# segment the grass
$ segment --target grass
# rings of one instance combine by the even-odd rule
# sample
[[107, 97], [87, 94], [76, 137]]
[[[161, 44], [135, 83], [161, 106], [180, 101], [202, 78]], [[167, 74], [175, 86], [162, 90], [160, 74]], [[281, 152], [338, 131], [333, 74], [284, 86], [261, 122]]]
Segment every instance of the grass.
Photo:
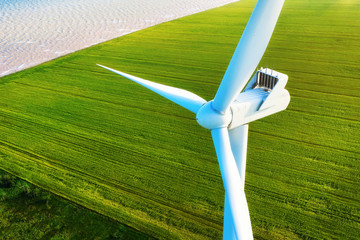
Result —
[[[100, 68], [94, 64], [98, 63], [154, 81], [191, 91], [208, 100], [213, 98], [237, 43], [254, 6], [254, 1], [243, 0], [226, 6], [166, 23], [113, 40], [0, 79], [0, 168], [65, 198], [132, 227], [148, 235], [162, 239], [221, 239], [224, 193], [219, 169], [209, 132], [197, 125], [194, 115], [144, 88]], [[357, 1], [320, 0], [315, 3], [311, 1], [287, 0], [268, 48], [259, 66], [269, 67], [289, 75], [288, 89], [292, 98], [286, 111], [250, 124], [246, 185], [245, 189], [249, 205], [255, 239], [356, 239], [360, 234], [360, 162], [359, 140], [360, 134], [359, 74], [360, 20], [357, 15], [360, 5]]]
[[21, 239], [49, 239], [54, 240], [59, 239], [105, 239], [109, 240], [124, 239], [151, 239], [151, 237], [142, 234], [113, 220], [90, 211], [89, 210], [65, 200], [32, 185], [1, 170], [0, 171], [0, 235], [2, 240]]

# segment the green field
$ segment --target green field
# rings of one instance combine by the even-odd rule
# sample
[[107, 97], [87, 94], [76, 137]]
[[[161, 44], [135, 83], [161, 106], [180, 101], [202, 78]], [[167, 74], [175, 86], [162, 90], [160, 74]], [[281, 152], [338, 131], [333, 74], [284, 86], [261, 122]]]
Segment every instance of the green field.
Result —
[[136, 231], [105, 216], [98, 214], [89, 210], [41, 189], [27, 182], [0, 170], [0, 240], [18, 240], [22, 239], [26, 240], [43, 239], [59, 240], [68, 239], [96, 239], [119, 240], [129, 240], [133, 239], [144, 240], [148, 240], [152, 238]]
[[[153, 237], [163, 239], [221, 239], [224, 191], [215, 153], [209, 132], [197, 125], [193, 114], [140, 86], [95, 65], [97, 63], [161, 83], [191, 91], [208, 100], [213, 98], [233, 52], [254, 6], [256, 1], [243, 0], [229, 5], [152, 27], [75, 53], [18, 73], [0, 79], [0, 168], [67, 199], [114, 219]], [[247, 170], [245, 191], [247, 195], [255, 239], [357, 239], [360, 234], [360, 76], [360, 2], [352, 0], [287, 0], [268, 48], [260, 64], [288, 74], [289, 80], [287, 87], [292, 98], [286, 111], [250, 124]]]

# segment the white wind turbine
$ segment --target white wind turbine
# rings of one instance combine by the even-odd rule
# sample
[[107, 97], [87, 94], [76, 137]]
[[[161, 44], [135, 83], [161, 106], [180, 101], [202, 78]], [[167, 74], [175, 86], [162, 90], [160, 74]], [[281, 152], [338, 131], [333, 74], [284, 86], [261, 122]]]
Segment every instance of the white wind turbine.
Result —
[[220, 168], [225, 190], [224, 224], [223, 229], [223, 239], [253, 239], [252, 231], [248, 207], [244, 190], [247, 143], [248, 137], [248, 123], [286, 109], [291, 97], [285, 88], [288, 76], [267, 68], [258, 70], [252, 78], [248, 81], [261, 59], [269, 42], [281, 10], [284, 0], [259, 0], [244, 31], [213, 101], [208, 101], [188, 91], [148, 81], [98, 64], [102, 67], [129, 79], [147, 88], [172, 101], [196, 114], [196, 120], [203, 127], [211, 130], [213, 140]]

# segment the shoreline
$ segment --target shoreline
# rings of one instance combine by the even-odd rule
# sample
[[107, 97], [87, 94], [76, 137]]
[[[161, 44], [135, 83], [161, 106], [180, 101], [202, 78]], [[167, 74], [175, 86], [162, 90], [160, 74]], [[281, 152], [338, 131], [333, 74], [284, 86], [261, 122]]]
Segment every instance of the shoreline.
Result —
[[[83, 4], [91, 3], [94, 0], [82, 0], [77, 3], [70, 3], [68, 0], [58, 4], [43, 4], [41, 0], [36, 0], [26, 9], [22, 9], [21, 6], [6, 6], [6, 0], [2, 10], [0, 10], [0, 22], [9, 22], [12, 24], [0, 24], [0, 31], [4, 34], [1, 38], [4, 44], [0, 47], [0, 78], [41, 64], [83, 49], [163, 23], [229, 4], [239, 0], [219, 0], [215, 2], [208, 3], [203, 0], [199, 0], [192, 4], [187, 5], [176, 0], [173, 0], [169, 3], [158, 0], [141, 4], [136, 1], [127, 5], [128, 9], [119, 8], [118, 4], [113, 1], [96, 7], [97, 9], [84, 8]], [[162, 2], [162, 6], [150, 6], [157, 1]], [[36, 31], [31, 27], [39, 28], [42, 31]], [[70, 7], [72, 10], [64, 15], [64, 10], [69, 11]], [[24, 28], [20, 33], [18, 25]], [[25, 18], [28, 22], [25, 26], [23, 22]], [[114, 9], [107, 9], [110, 5]]]

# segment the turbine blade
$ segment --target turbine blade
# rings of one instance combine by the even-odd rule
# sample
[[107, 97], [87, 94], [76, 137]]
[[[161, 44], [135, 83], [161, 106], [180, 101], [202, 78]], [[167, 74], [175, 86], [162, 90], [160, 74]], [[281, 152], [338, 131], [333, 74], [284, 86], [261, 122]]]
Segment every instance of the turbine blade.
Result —
[[245, 184], [245, 177], [246, 161], [247, 153], [248, 131], [248, 124], [246, 124], [229, 130], [229, 136], [232, 150], [241, 179], [243, 179], [243, 184]]
[[[246, 158], [247, 152], [248, 130], [248, 124], [245, 124], [233, 129], [229, 129], [229, 135], [232, 152], [235, 159], [239, 175], [242, 180], [243, 184], [245, 184], [245, 178]], [[227, 194], [225, 194], [224, 218], [223, 229], [223, 239], [236, 240], [234, 229], [234, 225], [231, 214], [230, 210], [229, 201]]]
[[133, 81], [147, 88], [160, 95], [181, 106], [187, 109], [196, 114], [197, 112], [206, 101], [202, 98], [195, 94], [185, 90], [156, 83], [125, 73], [112, 69], [108, 67], [97, 64], [99, 66], [120, 75]]
[[245, 86], [259, 63], [264, 53], [269, 42], [282, 8], [284, 0], [259, 0], [252, 14], [235, 51], [224, 76], [214, 99], [213, 107], [220, 113], [224, 113], [229, 109], [230, 105]]
[[211, 130], [211, 131], [214, 144], [219, 164], [224, 186], [225, 190], [225, 193], [228, 197], [230, 213], [232, 217], [235, 232], [237, 239], [253, 239], [253, 237], [250, 219], [249, 212], [244, 190], [244, 185], [239, 173], [237, 169], [236, 163], [232, 152], [231, 147], [229, 135], [227, 128], [219, 128]]
[[225, 194], [224, 208], [224, 212], [223, 231], [223, 240], [236, 240], [236, 235], [235, 235], [233, 219], [231, 214], [229, 201], [228, 198], [227, 194]]

